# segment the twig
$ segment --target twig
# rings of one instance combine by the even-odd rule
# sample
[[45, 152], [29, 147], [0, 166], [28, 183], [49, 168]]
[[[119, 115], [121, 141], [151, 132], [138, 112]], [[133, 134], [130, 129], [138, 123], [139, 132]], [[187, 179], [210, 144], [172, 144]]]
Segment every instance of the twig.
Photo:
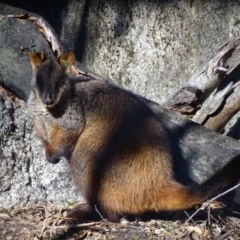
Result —
[[[189, 214], [185, 211], [183, 212], [188, 216], [186, 217], [190, 218]], [[190, 220], [195, 224], [195, 221], [194, 223], [193, 219]]]
[[219, 198], [220, 197], [225, 195], [230, 192], [234, 190], [240, 186], [240, 183], [238, 183], [238, 184], [224, 192], [211, 199], [210, 201], [213, 201]]
[[234, 230], [231, 230], [229, 231], [221, 236], [222, 237], [219, 236], [213, 239], [216, 240], [223, 240], [227, 238], [233, 231]]
[[208, 224], [211, 225], [211, 218], [210, 215], [211, 217], [210, 208], [208, 208], [208, 209]]
[[55, 235], [56, 233], [56, 229], [55, 228], [56, 224], [61, 217], [62, 211], [62, 209], [60, 209], [58, 213], [58, 216], [57, 217], [50, 228], [50, 232], [52, 233], [53, 231]]
[[203, 210], [207, 207], [209, 206], [209, 201], [208, 201], [204, 203], [203, 203], [201, 207], [199, 209], [195, 211], [196, 212], [192, 214], [185, 223], [188, 223], [191, 219], [192, 221], [192, 219], [199, 211]]
[[48, 218], [48, 216], [49, 214], [47, 209], [45, 208], [44, 207], [46, 217], [45, 218], [43, 222], [43, 226], [40, 234], [40, 237], [42, 237], [43, 233], [46, 228], [46, 222]]
[[238, 184], [224, 192], [209, 200], [203, 203], [201, 207], [193, 214], [191, 216], [186, 222], [187, 223], [200, 211], [205, 209], [209, 207], [211, 203], [220, 197], [223, 196], [239, 187], [240, 185], [240, 183], [238, 183]]
[[54, 226], [55, 229], [70, 228], [74, 227], [75, 228], [81, 228], [85, 227], [92, 226], [99, 224], [101, 222], [93, 222], [89, 223], [86, 223], [73, 225], [65, 226]]
[[97, 206], [95, 204], [95, 209], [96, 211], [104, 222], [108, 221], [106, 220], [108, 219], [103, 218], [102, 214], [101, 214], [97, 208]]
[[218, 223], [220, 221], [217, 219], [212, 215], [211, 214], [211, 218], [216, 222], [214, 223]]
[[222, 218], [219, 214], [218, 217], [221, 221], [223, 224], [227, 225], [227, 222], [224, 220]]

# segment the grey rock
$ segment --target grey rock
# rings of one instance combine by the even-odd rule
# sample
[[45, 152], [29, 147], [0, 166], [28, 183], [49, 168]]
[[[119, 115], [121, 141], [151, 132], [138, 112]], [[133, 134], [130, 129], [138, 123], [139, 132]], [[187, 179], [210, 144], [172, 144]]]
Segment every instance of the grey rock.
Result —
[[51, 202], [57, 205], [66, 205], [75, 201], [80, 197], [75, 188], [68, 172], [67, 164], [64, 158], [59, 165], [52, 165], [45, 160], [44, 151], [34, 132], [32, 123], [27, 113], [27, 107], [24, 101], [17, 99], [13, 102], [5, 100], [0, 96], [0, 122], [1, 126], [0, 135], [1, 158], [0, 165], [0, 205], [5, 208], [18, 207], [30, 204], [36, 204], [46, 201]]

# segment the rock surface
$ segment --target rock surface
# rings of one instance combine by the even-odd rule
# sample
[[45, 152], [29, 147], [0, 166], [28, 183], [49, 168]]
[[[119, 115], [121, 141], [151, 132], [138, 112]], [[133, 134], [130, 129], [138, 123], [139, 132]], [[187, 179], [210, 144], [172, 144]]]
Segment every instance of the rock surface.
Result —
[[215, 50], [232, 36], [239, 34], [240, 27], [239, 0], [220, 1], [216, 0], [210, 1], [189, 1], [185, 0], [175, 1], [142, 0], [124, 1], [88, 0], [78, 1], [70, 0], [48, 1], [43, 4], [41, 0], [31, 1], [1, 0], [7, 4], [23, 8], [28, 11], [37, 13], [44, 17], [56, 31], [60, 38], [66, 45], [69, 50], [73, 50], [80, 62], [97, 73], [121, 85], [154, 101], [161, 103], [186, 82], [200, 65], [213, 54]]
[[27, 114], [26, 102], [16, 99], [13, 101], [4, 99], [0, 95], [0, 145], [1, 149], [0, 164], [0, 203], [1, 207], [7, 208], [23, 206], [27, 204], [35, 204], [47, 201], [59, 205], [66, 205], [77, 200], [78, 198], [78, 194], [75, 189], [68, 172], [66, 161], [63, 159], [60, 164], [56, 165], [51, 164], [46, 161], [44, 155], [44, 151], [39, 141], [36, 137], [34, 132], [32, 123]]

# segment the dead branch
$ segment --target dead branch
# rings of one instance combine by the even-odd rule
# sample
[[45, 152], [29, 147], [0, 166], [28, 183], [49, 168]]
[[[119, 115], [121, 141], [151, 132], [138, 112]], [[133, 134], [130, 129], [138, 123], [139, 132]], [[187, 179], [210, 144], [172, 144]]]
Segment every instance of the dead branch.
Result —
[[[240, 50], [240, 35], [236, 36], [237, 37], [231, 39], [218, 49], [214, 55], [200, 67], [199, 71], [194, 74], [187, 83], [187, 84], [175, 93], [166, 101], [165, 106], [177, 112], [186, 117], [191, 118], [195, 115], [198, 110], [201, 109], [202, 105], [205, 101], [210, 95], [219, 85], [223, 81], [239, 66], [240, 60], [239, 54]], [[210, 112], [206, 112], [207, 110], [205, 109], [201, 112], [200, 117], [194, 119], [196, 122], [201, 123], [214, 111], [214, 112], [218, 110], [220, 105], [224, 104], [225, 99], [223, 95], [217, 99], [217, 104], [211, 103], [213, 108]], [[221, 124], [219, 118], [218, 122], [219, 121], [218, 125], [224, 126], [226, 119], [231, 119], [233, 112], [226, 117]], [[228, 88], [223, 92], [227, 93], [232, 90]], [[236, 109], [240, 107], [235, 107]]]
[[[212, 104], [210, 105], [215, 105], [216, 102], [222, 103], [219, 107], [219, 109], [217, 109], [212, 113], [210, 112], [205, 120], [204, 125], [210, 129], [211, 129], [217, 132], [221, 132], [226, 125], [231, 119], [240, 109], [240, 88], [239, 81], [238, 83], [230, 88], [227, 92], [225, 96], [225, 98], [219, 99], [218, 96], [214, 95]], [[229, 94], [227, 93], [230, 92]]]

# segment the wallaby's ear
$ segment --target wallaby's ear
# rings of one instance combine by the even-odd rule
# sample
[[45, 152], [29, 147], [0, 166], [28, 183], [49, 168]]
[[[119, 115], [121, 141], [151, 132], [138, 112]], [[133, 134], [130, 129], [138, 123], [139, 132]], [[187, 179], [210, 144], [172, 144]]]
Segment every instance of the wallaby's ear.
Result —
[[58, 60], [61, 66], [65, 69], [66, 73], [68, 73], [75, 60], [75, 56], [73, 52], [69, 52], [62, 54], [58, 59]]
[[34, 53], [32, 52], [28, 53], [31, 64], [34, 69], [39, 67], [43, 61], [44, 59], [44, 51], [39, 52], [41, 53]]

